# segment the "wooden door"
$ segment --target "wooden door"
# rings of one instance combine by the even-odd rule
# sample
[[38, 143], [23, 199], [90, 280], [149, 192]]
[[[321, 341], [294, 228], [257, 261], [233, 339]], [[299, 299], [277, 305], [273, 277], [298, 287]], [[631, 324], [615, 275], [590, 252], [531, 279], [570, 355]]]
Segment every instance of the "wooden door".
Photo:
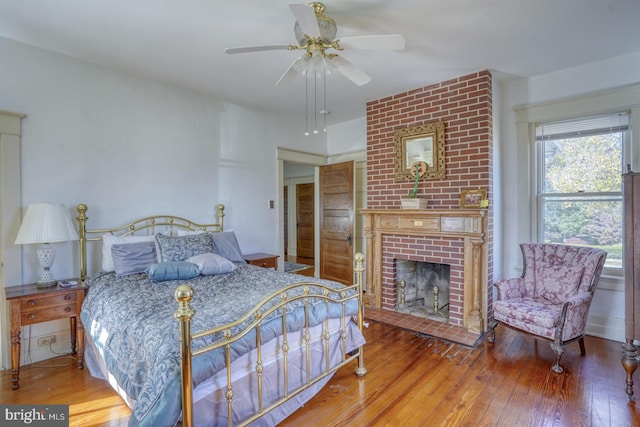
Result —
[[354, 163], [352, 161], [331, 165], [321, 166], [319, 179], [320, 189], [320, 277], [326, 279], [338, 281], [346, 285], [353, 285], [353, 252], [354, 224]]
[[298, 257], [314, 258], [314, 246], [315, 242], [314, 235], [314, 183], [296, 184], [296, 230], [297, 240], [296, 238], [297, 249], [296, 253]]

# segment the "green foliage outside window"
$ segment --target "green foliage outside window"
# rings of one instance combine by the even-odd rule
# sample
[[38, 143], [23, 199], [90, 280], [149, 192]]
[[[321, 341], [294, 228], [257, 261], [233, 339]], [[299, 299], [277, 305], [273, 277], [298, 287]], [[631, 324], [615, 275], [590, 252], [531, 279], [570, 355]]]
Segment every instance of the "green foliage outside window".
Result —
[[581, 244], [608, 249], [607, 265], [620, 268], [622, 256], [622, 149], [623, 133], [617, 132], [608, 134], [544, 141], [543, 147], [544, 163], [542, 185], [543, 227], [544, 241], [551, 243]]

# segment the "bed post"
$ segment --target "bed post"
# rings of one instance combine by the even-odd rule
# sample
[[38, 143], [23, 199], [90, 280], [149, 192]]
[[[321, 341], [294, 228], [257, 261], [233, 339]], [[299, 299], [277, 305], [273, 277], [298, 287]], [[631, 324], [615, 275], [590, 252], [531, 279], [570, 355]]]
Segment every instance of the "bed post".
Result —
[[222, 204], [218, 204], [217, 207], [217, 214], [218, 222], [220, 230], [218, 231], [224, 231], [223, 223], [223, 219], [225, 215], [224, 212], [224, 205]]
[[183, 419], [182, 424], [185, 427], [189, 427], [193, 426], [193, 394], [192, 396], [191, 346], [190, 320], [195, 315], [195, 311], [190, 305], [193, 295], [193, 289], [188, 285], [179, 285], [175, 292], [174, 297], [178, 304], [178, 308], [174, 313], [174, 318], [179, 322], [180, 338], [181, 379]]
[[[363, 296], [364, 290], [363, 278], [364, 266], [363, 264], [364, 260], [364, 255], [359, 252], [355, 254], [356, 264], [354, 269], [356, 274], [356, 283], [358, 287], [358, 326], [361, 332], [363, 332], [364, 314], [364, 300]], [[364, 346], [360, 346], [359, 351], [359, 356], [358, 365], [355, 372], [359, 376], [364, 376], [367, 371], [364, 365], [364, 356], [363, 352]]]
[[86, 221], [89, 219], [86, 215], [88, 208], [86, 204], [78, 204], [76, 210], [77, 208], [78, 215], [76, 218], [78, 222], [80, 259], [80, 277], [81, 281], [86, 280], [87, 276], [87, 264], [86, 241]]

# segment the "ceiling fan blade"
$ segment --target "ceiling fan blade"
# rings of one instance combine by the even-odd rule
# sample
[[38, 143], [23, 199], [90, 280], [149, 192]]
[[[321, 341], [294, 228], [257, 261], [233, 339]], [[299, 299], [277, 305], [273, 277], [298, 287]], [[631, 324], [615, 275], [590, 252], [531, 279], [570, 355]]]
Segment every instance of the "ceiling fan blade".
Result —
[[318, 37], [321, 35], [316, 15], [313, 7], [305, 4], [295, 3], [289, 3], [289, 6], [300, 27], [305, 35], [312, 37]]
[[390, 34], [388, 35], [376, 35], [360, 36], [346, 37], [339, 39], [339, 46], [346, 49], [369, 49], [392, 50], [402, 50], [405, 46], [405, 40], [403, 36], [399, 34]]
[[336, 65], [336, 69], [356, 84], [356, 85], [361, 86], [367, 84], [372, 78], [363, 71], [352, 64], [352, 63], [340, 56], [337, 55], [327, 60]]
[[299, 63], [304, 59], [298, 57], [292, 64], [282, 75], [276, 83], [275, 86], [280, 86], [288, 84], [295, 79], [295, 78], [299, 73], [298, 69], [296, 68]]
[[277, 50], [288, 50], [290, 47], [290, 45], [265, 45], [263, 46], [242, 47], [236, 48], [226, 48], [225, 51], [226, 54], [231, 54], [244, 53], [264, 51]]

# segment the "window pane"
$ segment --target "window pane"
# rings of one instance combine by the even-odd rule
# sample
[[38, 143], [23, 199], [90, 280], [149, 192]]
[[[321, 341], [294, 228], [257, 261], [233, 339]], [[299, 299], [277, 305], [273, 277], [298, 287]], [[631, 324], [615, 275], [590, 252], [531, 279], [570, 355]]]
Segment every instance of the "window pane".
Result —
[[554, 243], [591, 246], [603, 249], [608, 252], [606, 263], [607, 267], [622, 268], [622, 219], [623, 205], [621, 196], [601, 197], [582, 197], [578, 196], [556, 197], [549, 196], [542, 199], [542, 241], [546, 243]]
[[543, 171], [543, 193], [614, 192], [621, 192], [621, 187], [623, 132], [618, 132], [556, 140], [543, 141], [544, 166]]

